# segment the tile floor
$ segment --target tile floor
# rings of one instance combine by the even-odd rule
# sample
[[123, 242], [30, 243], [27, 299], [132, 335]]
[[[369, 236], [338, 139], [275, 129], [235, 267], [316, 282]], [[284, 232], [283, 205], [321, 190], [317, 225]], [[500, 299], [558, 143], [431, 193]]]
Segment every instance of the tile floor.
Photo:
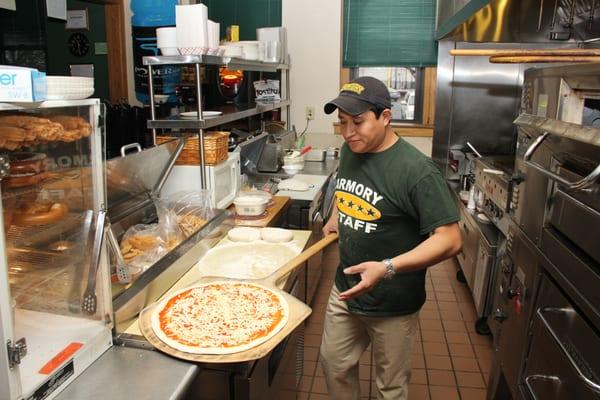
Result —
[[[426, 286], [427, 290], [427, 301], [421, 311], [419, 318], [419, 328], [412, 361], [412, 375], [409, 387], [409, 400], [485, 400], [487, 377], [490, 369], [492, 350], [491, 338], [479, 335], [475, 332], [474, 325], [476, 314], [470, 292], [465, 284], [460, 283], [454, 278], [458, 267], [454, 260], [449, 260], [428, 269]], [[333, 281], [338, 260], [337, 246], [330, 246], [325, 252], [323, 262], [323, 274], [312, 305], [313, 313], [307, 321], [305, 335], [305, 359], [303, 376], [300, 383], [299, 400], [328, 400], [326, 383], [318, 359], [326, 304]], [[376, 390], [374, 381], [370, 381], [371, 366], [370, 353], [367, 349], [360, 361], [361, 399], [376, 399]]]

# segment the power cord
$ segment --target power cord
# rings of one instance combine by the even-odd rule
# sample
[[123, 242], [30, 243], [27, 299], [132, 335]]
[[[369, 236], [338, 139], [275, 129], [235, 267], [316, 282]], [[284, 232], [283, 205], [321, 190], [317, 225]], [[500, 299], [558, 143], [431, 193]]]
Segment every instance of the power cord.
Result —
[[300, 137], [305, 134], [308, 128], [310, 121], [311, 120], [307, 118], [306, 121], [306, 125], [304, 129], [299, 135], [299, 137]]

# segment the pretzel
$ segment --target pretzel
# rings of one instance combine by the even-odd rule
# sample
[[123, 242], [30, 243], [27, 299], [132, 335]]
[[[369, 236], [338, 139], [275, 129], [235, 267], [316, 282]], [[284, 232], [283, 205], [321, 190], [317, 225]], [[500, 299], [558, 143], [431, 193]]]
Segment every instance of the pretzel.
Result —
[[12, 141], [19, 142], [27, 140], [27, 131], [23, 128], [12, 126], [0, 126], [0, 137], [8, 141]]

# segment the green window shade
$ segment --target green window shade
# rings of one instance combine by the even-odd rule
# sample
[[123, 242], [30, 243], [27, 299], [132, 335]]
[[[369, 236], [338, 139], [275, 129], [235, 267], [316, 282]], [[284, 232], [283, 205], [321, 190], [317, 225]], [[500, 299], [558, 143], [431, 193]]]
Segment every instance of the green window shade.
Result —
[[391, 66], [398, 65], [416, 67], [436, 65], [437, 57], [437, 44], [435, 40], [435, 24], [436, 0], [344, 0], [344, 11], [343, 66], [348, 67], [371, 66]]
[[227, 27], [231, 25], [240, 25], [240, 40], [256, 40], [256, 28], [267, 27], [281, 26], [282, 20], [282, 0], [204, 0], [203, 2], [208, 8], [208, 13], [209, 19], [220, 23], [221, 38], [224, 38]]

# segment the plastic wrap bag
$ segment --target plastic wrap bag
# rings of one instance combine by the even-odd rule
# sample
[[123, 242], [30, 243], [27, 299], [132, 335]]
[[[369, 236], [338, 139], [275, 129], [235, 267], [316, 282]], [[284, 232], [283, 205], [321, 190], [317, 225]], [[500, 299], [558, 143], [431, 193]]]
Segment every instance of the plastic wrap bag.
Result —
[[281, 101], [280, 92], [280, 84], [279, 80], [266, 79], [253, 82], [254, 87], [256, 96], [255, 101], [259, 103], [275, 103]]
[[163, 199], [163, 203], [167, 209], [175, 215], [177, 224], [183, 235], [187, 238], [204, 226], [214, 215], [214, 210], [212, 206], [212, 192], [209, 190], [204, 190], [200, 191], [181, 191], [173, 194]]
[[156, 262], [181, 242], [184, 238], [177, 221], [177, 215], [160, 201], [155, 201], [158, 217], [158, 223], [152, 224], [138, 224], [130, 227], [124, 234], [120, 244], [121, 252], [125, 261], [130, 269], [135, 270], [144, 270]]

